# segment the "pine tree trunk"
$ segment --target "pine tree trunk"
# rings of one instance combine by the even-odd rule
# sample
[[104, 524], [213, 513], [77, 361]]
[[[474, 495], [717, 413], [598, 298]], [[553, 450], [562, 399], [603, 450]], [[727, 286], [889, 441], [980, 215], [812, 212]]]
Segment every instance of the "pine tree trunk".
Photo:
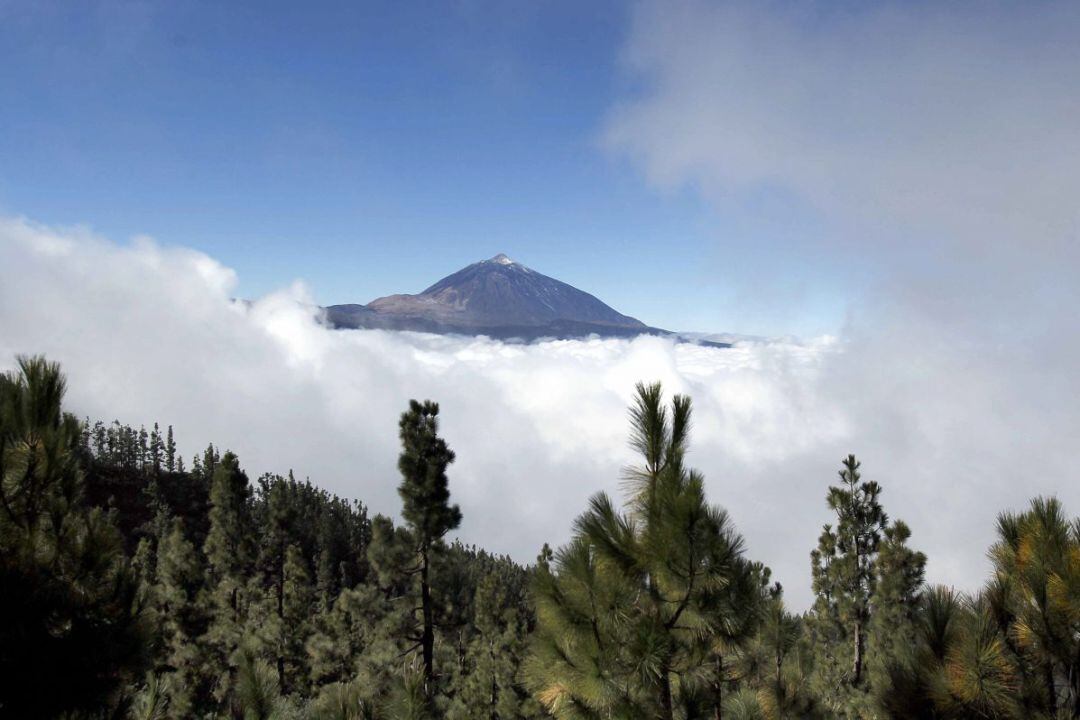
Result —
[[1050, 708], [1050, 715], [1056, 714], [1057, 708], [1057, 692], [1054, 674], [1053, 666], [1051, 662], [1047, 662], [1044, 666], [1044, 680], [1046, 685], [1049, 698]]
[[664, 667], [661, 674], [661, 720], [674, 720], [672, 691], [671, 686], [670, 672], [667, 667]]
[[277, 662], [278, 686], [282, 694], [286, 694], [285, 679], [284, 654], [284, 638], [286, 631], [284, 619], [284, 552], [283, 548], [279, 550], [276, 594], [277, 608], [277, 614], [279, 622], [279, 642]]
[[860, 684], [862, 675], [864, 646], [863, 624], [861, 618], [855, 621], [854, 655], [852, 673], [852, 685], [856, 687]]
[[1073, 718], [1080, 717], [1080, 646], [1074, 654], [1073, 663], [1069, 671], [1069, 676], [1072, 693], [1073, 707]]
[[423, 620], [422, 649], [424, 668], [424, 679], [425, 693], [429, 699], [434, 693], [433, 647], [434, 643], [433, 622], [433, 612], [429, 580], [429, 560], [428, 551], [425, 547], [421, 552], [422, 557], [421, 576], [422, 608]]
[[722, 720], [723, 711], [722, 707], [723, 699], [723, 660], [722, 655], [718, 653], [716, 656], [716, 675], [714, 691], [715, 697], [714, 720]]
[[497, 678], [495, 672], [497, 665], [496, 655], [493, 641], [489, 641], [488, 645], [489, 661], [491, 664], [491, 681], [490, 708], [490, 716], [491, 720], [495, 720], [498, 716], [496, 710], [496, 706], [498, 699], [498, 691]]
[[782, 673], [783, 653], [778, 650], [776, 654], [775, 663], [776, 678], [775, 685], [775, 690], [778, 703], [780, 702], [782, 695]]

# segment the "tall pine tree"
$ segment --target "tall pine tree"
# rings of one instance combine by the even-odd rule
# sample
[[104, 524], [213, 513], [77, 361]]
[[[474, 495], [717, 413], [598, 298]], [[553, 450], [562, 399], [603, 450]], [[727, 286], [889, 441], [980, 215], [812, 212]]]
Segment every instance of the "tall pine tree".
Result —
[[173, 520], [171, 528], [161, 541], [158, 552], [157, 583], [154, 593], [162, 645], [161, 670], [170, 680], [172, 707], [181, 716], [191, 714], [210, 698], [210, 679], [205, 667], [207, 659], [201, 638], [207, 627], [208, 615], [202, 600], [203, 567], [195, 547], [185, 535], [183, 522], [178, 518]]
[[[826, 525], [811, 556], [812, 581], [816, 599], [808, 622], [817, 655], [815, 665], [816, 689], [828, 707], [839, 717], [872, 717], [876, 703], [874, 682], [882, 683], [897, 653], [904, 651], [911, 638], [926, 557], [906, 546], [911, 531], [901, 521], [891, 525], [879, 499], [883, 488], [878, 483], [861, 479], [859, 461], [851, 454], [842, 463], [839, 486], [830, 486], [826, 502], [837, 518], [836, 526]], [[868, 658], [873, 658], [873, 672], [868, 672]]]
[[[209, 510], [210, 527], [204, 546], [207, 563], [207, 588], [212, 619], [207, 633], [206, 642], [219, 668], [223, 670], [229, 667], [233, 656], [241, 644], [247, 610], [246, 592], [252, 568], [251, 525], [249, 521], [251, 489], [246, 475], [241, 468], [235, 454], [227, 451], [218, 461], [212, 449], [207, 450], [203, 468], [213, 467]], [[223, 701], [229, 691], [226, 672], [214, 693], [219, 701]]]
[[735, 533], [725, 512], [705, 502], [703, 476], [684, 467], [691, 416], [690, 399], [676, 395], [669, 410], [663, 404], [660, 384], [638, 386], [635, 404], [631, 407], [632, 445], [641, 455], [643, 463], [627, 472], [629, 512], [621, 514], [606, 494], [597, 495], [576, 522], [574, 541], [557, 553], [549, 569], [539, 568], [534, 587], [538, 624], [525, 674], [535, 697], [557, 718], [606, 717], [645, 717], [671, 720], [682, 715], [719, 714], [724, 673], [723, 653], [749, 638], [760, 597], [750, 564], [742, 556], [742, 539]]
[[18, 358], [18, 371], [0, 375], [0, 618], [0, 715], [23, 718], [53, 717], [72, 710], [105, 711], [124, 682], [141, 675], [145, 634], [135, 575], [129, 568], [122, 538], [109, 512], [86, 506], [83, 495], [84, 473], [81, 463], [82, 429], [76, 418], [61, 408], [67, 384], [58, 366], [39, 358]]
[[458, 527], [461, 521], [460, 507], [449, 503], [450, 496], [446, 471], [456, 456], [438, 433], [439, 404], [430, 401], [420, 402], [412, 399], [408, 411], [402, 414], [399, 424], [399, 432], [402, 448], [398, 466], [403, 478], [398, 490], [403, 502], [403, 516], [415, 540], [419, 565], [422, 623], [420, 645], [422, 652], [424, 686], [425, 694], [430, 698], [434, 692], [434, 604], [430, 579], [432, 555], [439, 547], [446, 533]]

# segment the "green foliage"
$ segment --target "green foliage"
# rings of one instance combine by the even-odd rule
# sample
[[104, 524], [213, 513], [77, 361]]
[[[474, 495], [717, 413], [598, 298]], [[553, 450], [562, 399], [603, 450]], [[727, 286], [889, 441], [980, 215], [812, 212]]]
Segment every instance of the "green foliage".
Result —
[[235, 686], [233, 693], [233, 705], [242, 720], [276, 720], [282, 713], [283, 705], [275, 671], [268, 663], [260, 659], [251, 647], [242, 647], [237, 653], [235, 661], [237, 668]]
[[393, 720], [432, 720], [434, 713], [429, 692], [425, 682], [425, 672], [423, 667], [414, 662], [404, 667], [394, 686], [392, 695], [388, 705], [387, 716]]
[[218, 703], [225, 703], [230, 688], [233, 659], [239, 649], [245, 633], [245, 621], [254, 599], [247, 581], [252, 570], [250, 504], [251, 492], [247, 476], [240, 468], [238, 458], [228, 451], [215, 465], [210, 492], [209, 530], [204, 548], [207, 563], [206, 587], [209, 609], [209, 627], [200, 642], [208, 653], [211, 666], [218, 669], [218, 679], [213, 692]]
[[157, 582], [153, 595], [160, 636], [159, 660], [163, 673], [172, 678], [172, 705], [178, 715], [183, 716], [204, 703], [209, 698], [212, 675], [207, 669], [208, 659], [205, 647], [200, 641], [209, 624], [209, 610], [202, 602], [201, 593], [204, 569], [195, 548], [185, 535], [183, 521], [177, 518], [159, 546]]
[[238, 459], [232, 452], [227, 452], [214, 469], [210, 495], [210, 528], [204, 548], [210, 577], [220, 583], [226, 584], [228, 593], [232, 591], [234, 585], [239, 584], [249, 567], [251, 549], [250, 538], [250, 507], [249, 503], [251, 490], [247, 476], [240, 468]]
[[145, 684], [136, 695], [129, 713], [129, 720], [168, 720], [170, 716], [171, 702], [169, 682], [158, 675], [150, 675]]
[[453, 680], [454, 700], [447, 713], [448, 718], [466, 720], [477, 718], [497, 720], [538, 716], [540, 708], [520, 684], [517, 671], [526, 652], [531, 613], [527, 574], [507, 559], [492, 559], [487, 563], [470, 563], [484, 571], [475, 587], [471, 619], [459, 625], [460, 641], [457, 648], [458, 661]]
[[0, 659], [0, 713], [3, 717], [280, 720], [504, 720], [547, 717], [588, 719], [817, 718], [1039, 719], [1080, 718], [1080, 526], [1055, 499], [1036, 498], [1026, 511], [999, 517], [991, 581], [975, 596], [923, 585], [926, 556], [910, 547], [911, 529], [886, 517], [877, 483], [861, 481], [857, 460], [849, 456], [827, 498], [837, 523], [826, 526], [811, 559], [815, 606], [802, 616], [790, 614], [766, 567], [747, 561], [728, 515], [705, 501], [703, 477], [684, 465], [692, 408], [685, 396], [664, 405], [660, 385], [640, 386], [631, 411], [631, 441], [641, 463], [625, 472], [626, 504], [598, 494], [575, 523], [572, 541], [554, 552], [545, 544], [532, 569], [444, 538], [462, 519], [450, 498], [446, 472], [455, 456], [438, 434], [437, 404], [412, 402], [400, 421], [403, 527], [292, 476], [265, 475], [252, 485], [235, 455], [209, 446], [185, 469], [171, 429], [80, 423], [62, 410], [64, 382], [57, 368], [39, 359], [21, 359], [18, 372], [0, 376]]
[[297, 545], [290, 545], [287, 551], [284, 573], [284, 584], [280, 615], [281, 627], [278, 641], [279, 665], [279, 681], [286, 690], [306, 690], [305, 666], [306, 662], [305, 644], [311, 631], [310, 619], [315, 607], [315, 590], [304, 558]]
[[765, 707], [777, 717], [816, 717], [818, 703], [811, 685], [813, 670], [813, 655], [806, 632], [806, 623], [801, 617], [790, 614], [786, 609], [780, 586], [774, 586], [766, 600], [758, 632], [741, 650], [733, 669], [741, 689], [753, 691], [753, 705], [750, 696], [743, 693], [741, 702], [748, 707]]
[[[130, 568], [113, 515], [100, 508], [88, 508], [83, 501], [82, 428], [77, 420], [61, 408], [66, 384], [58, 367], [40, 358], [19, 358], [17, 372], [0, 375], [0, 618], [0, 709], [13, 718], [51, 717], [68, 710], [103, 708], [115, 702], [117, 693], [140, 674], [147, 645], [135, 573]], [[63, 692], [56, 692], [56, 680], [63, 680]]]
[[826, 524], [811, 557], [812, 581], [816, 599], [807, 624], [815, 653], [814, 676], [815, 693], [830, 711], [839, 717], [875, 717], [878, 690], [895, 655], [910, 644], [926, 557], [906, 546], [911, 531], [901, 521], [891, 525], [880, 502], [881, 486], [873, 481], [861, 481], [860, 463], [850, 454], [843, 462], [840, 473], [841, 485], [828, 488], [827, 503], [838, 519], [835, 527]]
[[461, 513], [458, 506], [449, 504], [450, 495], [446, 470], [456, 457], [445, 441], [438, 436], [438, 404], [430, 401], [420, 402], [411, 399], [409, 410], [402, 414], [399, 424], [399, 432], [402, 448], [398, 466], [403, 478], [398, 490], [403, 502], [403, 516], [410, 529], [416, 546], [417, 564], [416, 570], [419, 574], [420, 647], [423, 665], [423, 687], [425, 697], [430, 701], [434, 696], [436, 679], [434, 655], [435, 649], [434, 617], [436, 600], [432, 596], [431, 572], [433, 556], [446, 533], [461, 524]]
[[1002, 514], [998, 521], [998, 541], [991, 550], [996, 579], [987, 593], [987, 603], [1017, 660], [1024, 670], [1025, 706], [1038, 708], [1050, 716], [1063, 712], [1080, 717], [1080, 521], [1069, 519], [1057, 499], [1035, 498], [1027, 512], [1018, 515]]
[[742, 556], [742, 542], [723, 511], [706, 504], [701, 475], [684, 467], [691, 412], [689, 398], [676, 395], [669, 410], [663, 405], [660, 385], [638, 385], [636, 401], [630, 412], [632, 424], [631, 443], [643, 459], [641, 466], [627, 470], [628, 514], [621, 514], [607, 495], [597, 495], [575, 523], [575, 540], [555, 554], [553, 566], [538, 570], [534, 587], [538, 623], [525, 675], [536, 699], [555, 717], [643, 717], [674, 718], [680, 705], [702, 709], [719, 703], [726, 678], [723, 656], [749, 638], [757, 619], [762, 593], [751, 566]]
[[983, 601], [966, 599], [949, 589], [936, 586], [927, 590], [922, 596], [912, 644], [908, 653], [894, 658], [881, 693], [883, 711], [890, 717], [922, 717], [951, 719], [972, 718], [1007, 718], [1038, 717], [1037, 713], [1023, 711], [1017, 665], [997, 624]]
[[438, 435], [438, 404], [430, 401], [420, 402], [412, 400], [408, 411], [402, 414], [399, 426], [402, 449], [398, 465], [403, 480], [398, 490], [403, 502], [402, 515], [416, 537], [417, 543], [422, 547], [428, 547], [460, 524], [461, 514], [459, 506], [449, 504], [449, 492], [446, 468], [455, 460], [455, 455]]
[[889, 694], [887, 678], [889, 665], [915, 644], [919, 607], [919, 600], [924, 581], [925, 555], [908, 547], [907, 542], [910, 537], [910, 529], [901, 521], [896, 521], [884, 531], [875, 563], [875, 583], [868, 629], [867, 648], [867, 660], [870, 688], [880, 703], [884, 695]]
[[360, 685], [356, 682], [345, 683], [335, 682], [324, 686], [311, 704], [310, 711], [311, 720], [378, 720], [381, 716], [366, 697]]
[[725, 699], [722, 711], [722, 717], [732, 720], [772, 720], [777, 717], [777, 711], [770, 696], [766, 693], [748, 688], [743, 688], [731, 696]]
[[827, 499], [829, 507], [837, 516], [836, 527], [825, 525], [817, 549], [812, 554], [813, 587], [817, 597], [814, 608], [817, 632], [829, 649], [819, 665], [823, 685], [837, 688], [837, 694], [862, 690], [867, 626], [869, 622], [875, 577], [874, 566], [881, 537], [887, 526], [887, 518], [878, 500], [882, 488], [874, 481], [861, 482], [858, 461], [850, 454], [844, 461], [840, 473], [841, 485], [829, 487]]

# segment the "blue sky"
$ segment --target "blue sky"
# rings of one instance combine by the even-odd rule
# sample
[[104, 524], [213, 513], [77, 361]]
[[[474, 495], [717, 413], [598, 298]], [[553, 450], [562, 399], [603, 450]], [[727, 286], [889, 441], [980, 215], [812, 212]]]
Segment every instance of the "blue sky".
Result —
[[164, 243], [198, 247], [238, 271], [242, 296], [257, 296], [301, 277], [321, 303], [362, 302], [393, 292], [415, 292], [468, 262], [503, 253], [592, 292], [621, 310], [654, 324], [679, 329], [806, 335], [837, 330], [848, 296], [834, 289], [840, 266], [812, 250], [819, 225], [814, 215], [783, 193], [761, 190], [717, 208], [684, 184], [657, 190], [628, 159], [604, 147], [604, 131], [613, 109], [637, 92], [639, 82], [620, 62], [631, 22], [630, 5], [612, 2], [478, 2], [448, 3], [120, 3], [0, 3], [0, 113], [0, 212], [58, 225], [84, 224], [116, 240], [147, 233]]

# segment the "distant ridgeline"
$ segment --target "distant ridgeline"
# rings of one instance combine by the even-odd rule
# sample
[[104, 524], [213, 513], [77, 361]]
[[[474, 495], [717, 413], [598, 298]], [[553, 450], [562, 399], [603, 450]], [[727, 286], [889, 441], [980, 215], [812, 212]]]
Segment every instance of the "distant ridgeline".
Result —
[[803, 615], [790, 614], [767, 568], [748, 559], [729, 515], [706, 501], [703, 477], [686, 466], [691, 402], [681, 395], [665, 402], [659, 385], [640, 385], [630, 411], [630, 437], [640, 462], [625, 472], [625, 503], [598, 493], [573, 524], [573, 538], [555, 553], [545, 545], [531, 567], [444, 539], [463, 519], [451, 501], [447, 473], [455, 455], [438, 433], [438, 405], [411, 401], [399, 420], [401, 525], [289, 475], [248, 479], [235, 455], [210, 446], [184, 467], [171, 432], [79, 421], [62, 410], [64, 379], [55, 365], [23, 357], [17, 371], [0, 377], [0, 718], [452, 719], [583, 718], [1075, 718], [1080, 716], [1080, 526], [1055, 500], [1035, 499], [1027, 512], [999, 516], [993, 579], [974, 597], [922, 583], [926, 557], [909, 546], [910, 529], [886, 516], [878, 483], [862, 479], [860, 463], [849, 455], [825, 497], [835, 521], [824, 527], [810, 562], [815, 602]]
[[417, 295], [400, 294], [379, 298], [366, 305], [356, 304], [334, 305], [325, 308], [328, 323], [337, 328], [373, 328], [417, 331], [444, 334], [483, 335], [499, 339], [535, 340], [545, 338], [566, 339], [592, 336], [632, 338], [641, 335], [658, 335], [715, 347], [729, 347], [726, 343], [688, 339], [670, 331], [648, 326], [635, 318], [619, 313], [595, 297], [568, 284], [542, 274], [500, 254], [488, 260], [472, 264], [444, 278]]

